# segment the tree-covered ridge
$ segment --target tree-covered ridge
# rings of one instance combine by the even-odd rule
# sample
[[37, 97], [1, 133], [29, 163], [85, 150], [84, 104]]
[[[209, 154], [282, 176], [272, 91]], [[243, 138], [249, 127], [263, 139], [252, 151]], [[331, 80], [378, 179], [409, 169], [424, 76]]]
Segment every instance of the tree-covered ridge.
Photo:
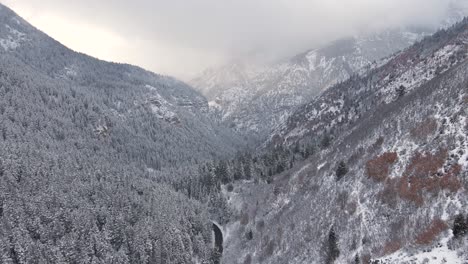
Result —
[[212, 262], [211, 225], [208, 210], [203, 204], [175, 191], [151, 173], [175, 167], [184, 168], [215, 158], [227, 158], [241, 144], [240, 140], [228, 130], [217, 125], [206, 115], [207, 101], [185, 84], [169, 77], [157, 75], [133, 66], [105, 62], [73, 52], [34, 28], [5, 7], [0, 7], [0, 40], [10, 39], [11, 34], [20, 34], [23, 38], [16, 43], [0, 47], [0, 174], [0, 263], [208, 263]]

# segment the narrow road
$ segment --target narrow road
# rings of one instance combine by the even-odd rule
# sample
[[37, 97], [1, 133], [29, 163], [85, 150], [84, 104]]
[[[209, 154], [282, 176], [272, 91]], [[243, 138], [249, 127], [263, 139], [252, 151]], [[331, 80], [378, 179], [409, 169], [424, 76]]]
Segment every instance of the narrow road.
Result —
[[219, 264], [222, 256], [223, 250], [223, 234], [220, 228], [217, 224], [213, 222], [213, 226], [214, 238], [215, 238], [214, 242], [214, 247], [215, 251], [218, 255], [215, 261], [216, 261], [215, 264]]

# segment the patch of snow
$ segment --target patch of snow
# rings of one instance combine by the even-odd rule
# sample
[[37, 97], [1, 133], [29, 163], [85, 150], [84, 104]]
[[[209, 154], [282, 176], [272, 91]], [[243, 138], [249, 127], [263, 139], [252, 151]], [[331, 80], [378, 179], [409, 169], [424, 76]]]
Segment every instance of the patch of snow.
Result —
[[10, 34], [4, 39], [0, 39], [0, 46], [6, 51], [12, 50], [16, 49], [22, 45], [20, 44], [27, 40], [26, 38], [26, 34], [23, 33], [7, 25], [4, 26], [9, 30]]
[[71, 67], [67, 67], [63, 68], [65, 69], [65, 74], [68, 76], [72, 76], [74, 77], [78, 75], [77, 71], [75, 66], [69, 66]]
[[390, 76], [387, 76], [382, 82], [387, 83], [382, 90], [382, 95], [383, 93], [385, 103], [389, 103], [395, 100], [398, 96], [395, 91], [400, 87], [404, 87], [407, 92], [431, 80], [438, 74], [445, 72], [449, 67], [443, 67], [450, 64], [450, 57], [464, 47], [456, 45], [447, 45], [436, 52], [433, 58], [428, 58], [419, 62], [408, 70], [406, 69], [400, 69], [401, 73], [392, 80], [390, 80]]
[[222, 109], [222, 106], [218, 103], [215, 101], [209, 101], [208, 104], [210, 109]]
[[[171, 110], [172, 106], [172, 104], [170, 103], [159, 94], [155, 92], [153, 92], [150, 98], [146, 100], [146, 105], [148, 105], [151, 111], [157, 118], [166, 120], [167, 121], [171, 123], [176, 123], [178, 122], [178, 118], [176, 113]], [[154, 91], [155, 88], [151, 86], [148, 85], [145, 87]]]
[[320, 164], [317, 166], [317, 169], [318, 171], [322, 168], [328, 163], [326, 162], [324, 162]]
[[157, 87], [156, 89], [155, 87], [148, 84], [146, 85], [145, 86], [145, 87], [152, 91], [157, 91]]
[[460, 256], [458, 252], [450, 249], [449, 250], [448, 243], [452, 237], [451, 235], [442, 239], [438, 245], [438, 246], [431, 250], [426, 252], [425, 251], [412, 254], [403, 249], [396, 252], [388, 256], [378, 259], [380, 262], [378, 263], [388, 264], [397, 263], [401, 264], [408, 263], [413, 263], [440, 264], [444, 263], [455, 264], [467, 264], [466, 260]]

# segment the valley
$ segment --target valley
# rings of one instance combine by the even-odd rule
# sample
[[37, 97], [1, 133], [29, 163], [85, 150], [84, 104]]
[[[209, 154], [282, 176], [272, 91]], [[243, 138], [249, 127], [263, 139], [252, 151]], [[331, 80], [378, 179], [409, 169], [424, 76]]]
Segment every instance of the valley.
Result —
[[0, 190], [0, 263], [162, 263], [166, 264], [343, 263], [441, 263], [466, 264], [468, 259], [468, 20], [463, 12], [450, 12], [444, 24], [426, 28], [404, 27], [340, 39], [284, 60], [266, 65], [243, 59], [206, 71], [188, 84], [171, 77], [154, 73], [132, 65], [108, 62], [71, 50], [36, 28], [7, 7], [0, 4]]

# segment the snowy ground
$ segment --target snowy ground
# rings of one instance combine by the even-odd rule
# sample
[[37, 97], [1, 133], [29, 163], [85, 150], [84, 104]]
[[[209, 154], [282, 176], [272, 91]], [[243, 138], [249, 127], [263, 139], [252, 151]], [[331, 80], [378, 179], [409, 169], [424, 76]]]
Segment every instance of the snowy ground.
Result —
[[411, 253], [407, 250], [403, 249], [396, 252], [388, 256], [387, 256], [377, 260], [381, 261], [378, 263], [389, 264], [397, 263], [402, 264], [420, 264], [418, 263], [435, 264], [443, 263], [452, 264], [468, 264], [468, 256], [462, 252], [451, 250], [448, 245], [448, 243], [452, 238], [452, 234], [444, 238], [438, 243], [436, 247], [430, 250], [427, 250], [416, 252]]

